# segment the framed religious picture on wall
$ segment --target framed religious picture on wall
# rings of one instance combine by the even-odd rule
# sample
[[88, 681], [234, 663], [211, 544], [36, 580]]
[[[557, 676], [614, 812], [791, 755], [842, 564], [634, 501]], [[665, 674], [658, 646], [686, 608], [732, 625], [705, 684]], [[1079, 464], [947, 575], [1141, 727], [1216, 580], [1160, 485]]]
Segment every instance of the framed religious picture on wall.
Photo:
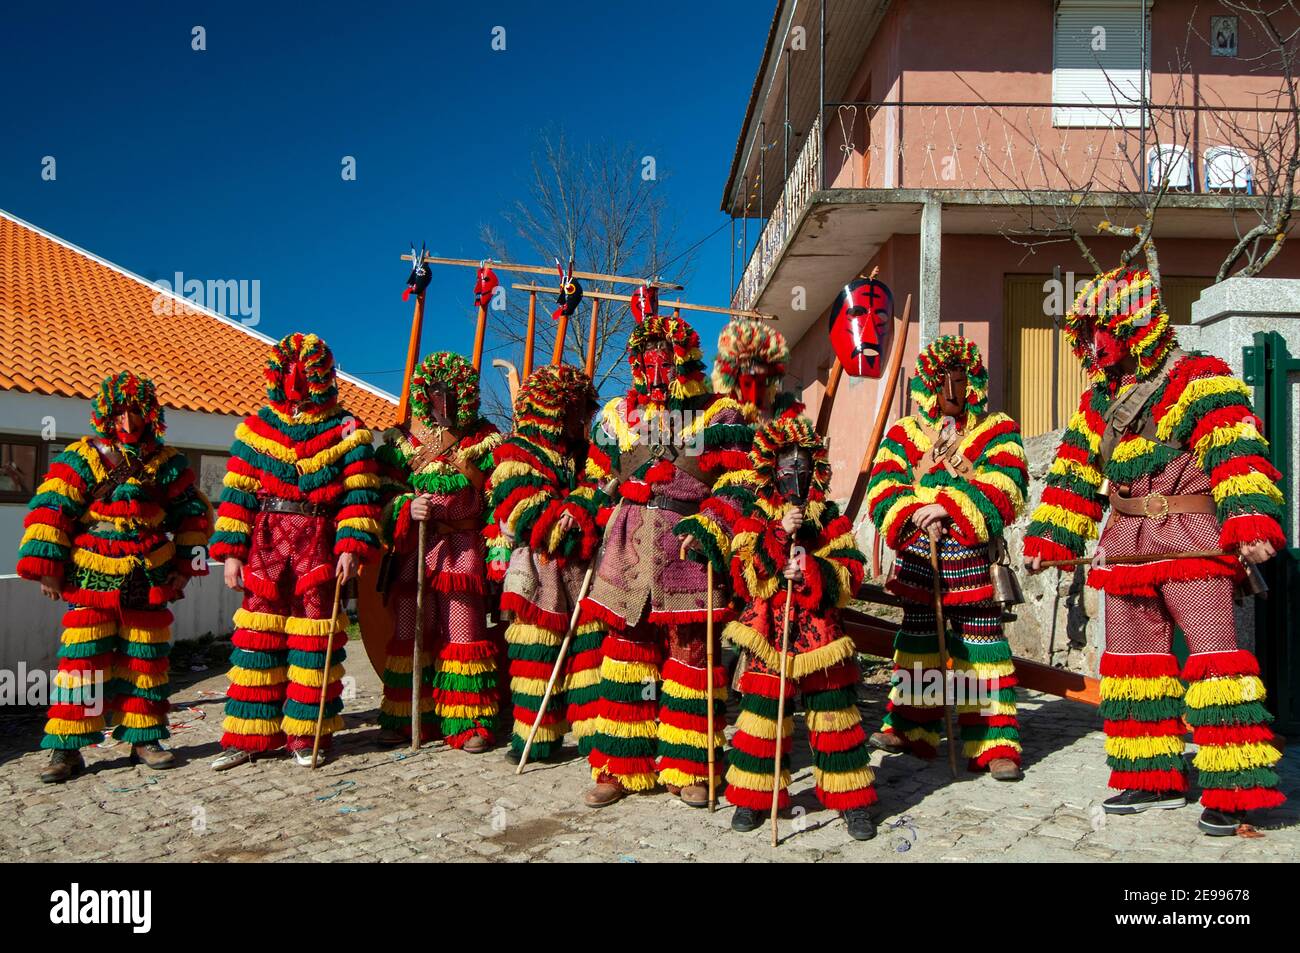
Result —
[[1234, 16], [1211, 16], [1210, 46], [1212, 55], [1219, 56], [1234, 57], [1238, 55], [1238, 18]]

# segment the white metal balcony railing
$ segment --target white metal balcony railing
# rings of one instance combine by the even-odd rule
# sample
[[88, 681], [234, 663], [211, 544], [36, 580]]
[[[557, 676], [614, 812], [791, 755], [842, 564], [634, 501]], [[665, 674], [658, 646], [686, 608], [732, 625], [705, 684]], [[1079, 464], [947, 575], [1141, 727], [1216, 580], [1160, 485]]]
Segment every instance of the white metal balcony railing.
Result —
[[732, 307], [751, 309], [819, 183], [819, 165], [824, 161], [827, 189], [960, 189], [1002, 191], [1013, 205], [1018, 194], [1039, 191], [1131, 193], [1156, 186], [1167, 172], [1172, 190], [1193, 193], [1250, 193], [1257, 190], [1253, 171], [1265, 167], [1261, 155], [1284, 154], [1297, 130], [1285, 110], [1273, 108], [1149, 107], [1145, 129], [1119, 123], [1086, 127], [1058, 125], [1056, 119], [1062, 104], [990, 103], [845, 103], [827, 105], [826, 135], [815, 121], [747, 261], [733, 295]]

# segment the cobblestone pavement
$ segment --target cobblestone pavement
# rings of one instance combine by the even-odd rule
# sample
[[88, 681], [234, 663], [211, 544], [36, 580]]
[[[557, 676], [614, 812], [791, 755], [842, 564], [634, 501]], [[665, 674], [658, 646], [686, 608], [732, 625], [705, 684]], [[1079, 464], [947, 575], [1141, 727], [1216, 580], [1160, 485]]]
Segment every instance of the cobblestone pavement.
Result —
[[[687, 807], [662, 793], [631, 798], [602, 811], [588, 810], [579, 799], [589, 783], [585, 761], [533, 765], [519, 778], [498, 751], [475, 757], [434, 744], [416, 754], [379, 750], [375, 743], [379, 682], [359, 651], [353, 657], [357, 693], [348, 703], [335, 759], [314, 773], [276, 756], [217, 775], [207, 765], [217, 751], [224, 679], [217, 668], [179, 681], [173, 722], [181, 725], [170, 743], [184, 763], [167, 773], [129, 766], [125, 746], [90, 749], [87, 773], [62, 786], [41, 785], [35, 776], [47, 755], [37, 750], [41, 720], [35, 712], [0, 718], [0, 860], [180, 861], [525, 860], [636, 862], [673, 861], [1232, 861], [1293, 860], [1300, 852], [1300, 752], [1291, 751], [1282, 764], [1283, 784], [1292, 801], [1260, 818], [1261, 838], [1209, 838], [1196, 832], [1197, 807], [1108, 820], [1099, 811], [1106, 778], [1100, 720], [1089, 707], [1029, 692], [1020, 697], [1027, 775], [1019, 784], [998, 783], [984, 775], [965, 775], [953, 783], [943, 759], [927, 764], [906, 756], [872, 756], [878, 770], [880, 836], [868, 843], [852, 842], [838, 817], [816, 805], [801, 720], [797, 719], [794, 794], [799, 820], [782, 819], [782, 846], [772, 850], [767, 827], [743, 836], [729, 831], [731, 809], [724, 804], [715, 814]], [[867, 685], [864, 718], [873, 727], [883, 711], [883, 686]]]

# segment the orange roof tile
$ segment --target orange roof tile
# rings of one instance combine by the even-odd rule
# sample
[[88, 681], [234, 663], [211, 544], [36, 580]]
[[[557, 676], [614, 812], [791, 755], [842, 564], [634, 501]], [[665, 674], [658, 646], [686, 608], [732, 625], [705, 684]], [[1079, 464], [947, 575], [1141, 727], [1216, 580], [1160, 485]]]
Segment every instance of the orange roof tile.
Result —
[[[0, 389], [92, 399], [102, 378], [127, 368], [152, 378], [164, 406], [201, 412], [244, 415], [254, 411], [265, 402], [263, 370], [272, 339], [219, 314], [175, 298], [168, 307], [154, 308], [161, 292], [154, 284], [0, 210]], [[339, 373], [341, 403], [371, 426], [387, 426], [395, 415], [396, 397], [346, 374]]]

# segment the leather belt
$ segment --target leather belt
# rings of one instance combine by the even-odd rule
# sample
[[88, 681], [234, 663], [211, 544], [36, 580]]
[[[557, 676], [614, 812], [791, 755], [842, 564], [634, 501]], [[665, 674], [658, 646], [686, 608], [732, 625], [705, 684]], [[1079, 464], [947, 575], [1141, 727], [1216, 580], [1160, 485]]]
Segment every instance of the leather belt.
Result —
[[700, 501], [684, 500], [658, 494], [653, 494], [645, 505], [650, 509], [664, 509], [685, 516], [693, 515], [699, 512]]
[[1138, 498], [1125, 497], [1112, 490], [1109, 495], [1110, 506], [1117, 512], [1126, 516], [1163, 520], [1169, 515], [1180, 514], [1216, 514], [1216, 506], [1211, 496], [1204, 494], [1171, 495], [1151, 494]]
[[277, 497], [264, 496], [259, 498], [259, 512], [294, 514], [304, 515], [314, 517], [326, 517], [333, 514], [333, 507], [308, 501], [293, 500]]

